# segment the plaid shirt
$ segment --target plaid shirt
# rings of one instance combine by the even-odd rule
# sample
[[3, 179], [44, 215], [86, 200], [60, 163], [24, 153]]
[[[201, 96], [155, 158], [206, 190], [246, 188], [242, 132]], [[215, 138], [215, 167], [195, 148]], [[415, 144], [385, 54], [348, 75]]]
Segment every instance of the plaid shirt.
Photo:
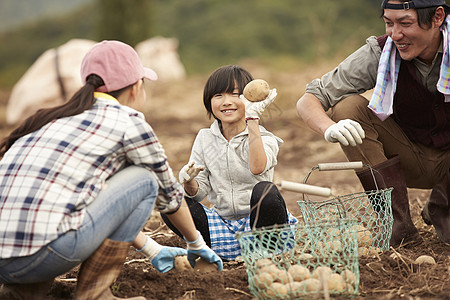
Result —
[[94, 201], [107, 179], [127, 164], [139, 165], [153, 171], [163, 192], [171, 204], [180, 203], [183, 196], [183, 189], [174, 177], [163, 149], [150, 125], [145, 120], [143, 114], [120, 104], [107, 94], [96, 94], [97, 100], [92, 108], [78, 115], [55, 120], [38, 130], [18, 139], [6, 153], [0, 163], [0, 259], [31, 255], [67, 231], [79, 228], [83, 221], [87, 205]]

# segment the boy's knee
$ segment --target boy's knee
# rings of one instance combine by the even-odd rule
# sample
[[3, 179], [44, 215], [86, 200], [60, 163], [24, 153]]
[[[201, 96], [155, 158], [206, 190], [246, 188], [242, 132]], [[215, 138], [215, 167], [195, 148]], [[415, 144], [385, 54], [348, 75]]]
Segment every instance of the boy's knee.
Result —
[[262, 182], [258, 182], [253, 188], [253, 190], [252, 195], [257, 197], [260, 198], [270, 193], [276, 193], [279, 191], [278, 190], [275, 184], [269, 181], [260, 181]]

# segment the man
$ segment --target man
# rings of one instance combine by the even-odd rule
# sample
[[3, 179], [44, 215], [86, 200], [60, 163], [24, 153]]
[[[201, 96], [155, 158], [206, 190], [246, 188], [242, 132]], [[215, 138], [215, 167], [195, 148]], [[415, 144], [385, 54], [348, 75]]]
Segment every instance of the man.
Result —
[[[320, 134], [329, 142], [339, 142], [349, 161], [362, 161], [375, 169], [378, 187], [394, 187], [391, 197], [394, 221], [390, 243], [394, 246], [417, 239], [419, 233], [411, 220], [408, 200], [407, 187], [433, 190], [422, 212], [422, 217], [427, 224], [433, 225], [440, 240], [450, 243], [450, 215], [449, 208], [450, 180], [450, 110], [449, 47], [447, 14], [449, 9], [444, 0], [383, 0], [382, 7], [386, 30], [386, 35], [379, 37], [369, 37], [363, 46], [344, 60], [337, 68], [308, 84], [305, 93], [297, 102], [297, 112], [307, 125]], [[366, 191], [376, 189], [373, 177], [369, 169], [365, 168], [355, 172]], [[370, 102], [359, 94], [374, 88]]]

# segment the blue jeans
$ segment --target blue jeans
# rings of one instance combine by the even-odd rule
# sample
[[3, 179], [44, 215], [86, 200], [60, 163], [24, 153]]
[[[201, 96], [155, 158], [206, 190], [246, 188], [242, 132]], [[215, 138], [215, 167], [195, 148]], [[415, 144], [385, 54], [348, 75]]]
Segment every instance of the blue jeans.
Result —
[[4, 259], [0, 260], [0, 283], [29, 283], [47, 281], [67, 272], [87, 259], [102, 243], [107, 238], [117, 241], [132, 242], [148, 220], [155, 202], [159, 186], [152, 172], [140, 167], [130, 166], [113, 175], [107, 182], [107, 187], [101, 191], [96, 199], [87, 208], [87, 213], [80, 228], [76, 230], [70, 230], [31, 256]]

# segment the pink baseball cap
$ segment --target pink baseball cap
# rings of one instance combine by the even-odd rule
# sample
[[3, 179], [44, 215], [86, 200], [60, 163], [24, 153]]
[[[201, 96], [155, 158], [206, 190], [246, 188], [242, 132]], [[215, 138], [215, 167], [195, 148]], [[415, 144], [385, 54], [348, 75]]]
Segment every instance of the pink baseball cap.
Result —
[[143, 78], [151, 80], [157, 80], [158, 76], [154, 70], [143, 66], [137, 53], [131, 46], [119, 41], [109, 40], [105, 40], [93, 46], [83, 58], [81, 66], [81, 77], [83, 85], [86, 83], [86, 79], [90, 74], [95, 74], [102, 78], [105, 84], [96, 90], [100, 92], [112, 92], [126, 87], [135, 83], [139, 80]]

